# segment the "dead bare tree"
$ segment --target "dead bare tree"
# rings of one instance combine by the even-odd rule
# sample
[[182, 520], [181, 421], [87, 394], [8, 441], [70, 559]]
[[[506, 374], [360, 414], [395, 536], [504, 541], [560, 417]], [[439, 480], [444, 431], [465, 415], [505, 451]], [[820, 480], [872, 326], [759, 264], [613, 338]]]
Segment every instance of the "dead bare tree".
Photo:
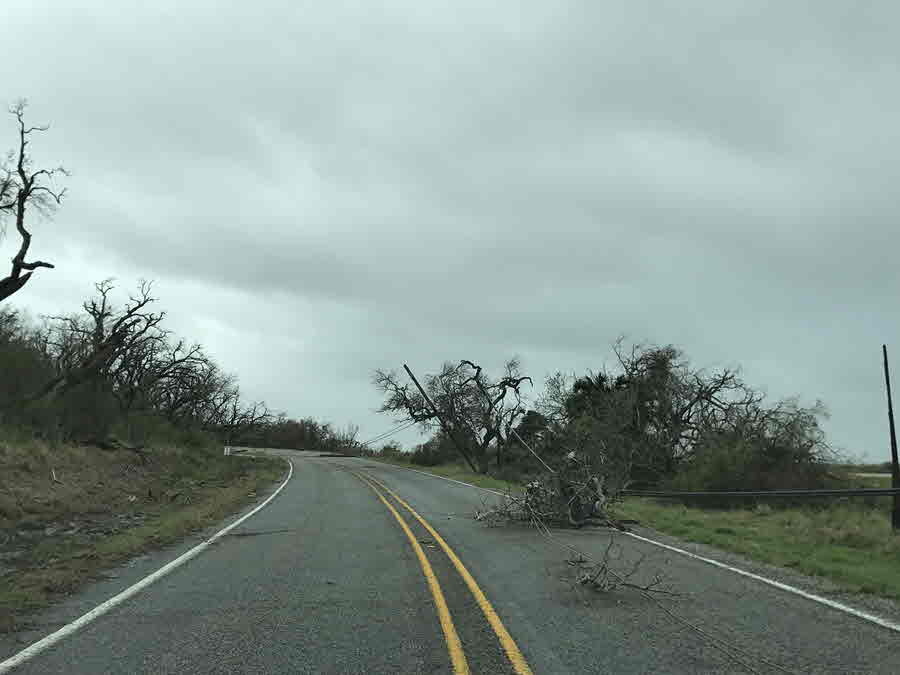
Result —
[[231, 443], [233, 439], [248, 431], [256, 429], [266, 424], [273, 419], [273, 415], [264, 402], [255, 402], [246, 406], [241, 402], [239, 389], [235, 388], [234, 394], [230, 399], [227, 408], [220, 417], [215, 426], [208, 429], [217, 431], [224, 434], [227, 443]]
[[169, 331], [161, 331], [150, 339], [138, 342], [129, 348], [127, 358], [120, 358], [111, 369], [110, 375], [113, 386], [113, 393], [117, 400], [121, 411], [128, 412], [140, 406], [150, 407], [156, 391], [166, 381], [180, 378], [195, 365], [205, 358], [199, 344], [187, 346], [182, 339], [173, 345], [168, 342]]
[[65, 194], [65, 189], [55, 188], [54, 180], [57, 175], [68, 175], [64, 168], [44, 169], [34, 169], [28, 149], [31, 134], [47, 131], [49, 126], [26, 126], [25, 119], [26, 102], [22, 101], [10, 108], [10, 113], [16, 117], [18, 128], [18, 142], [16, 150], [10, 152], [0, 166], [0, 219], [11, 214], [20, 240], [19, 249], [13, 258], [10, 274], [4, 278], [0, 278], [0, 302], [20, 290], [29, 281], [35, 269], [55, 267], [51, 263], [39, 260], [28, 262], [26, 258], [32, 241], [32, 234], [26, 226], [26, 216], [30, 208], [47, 214], [60, 204]]
[[53, 324], [49, 330], [48, 343], [57, 365], [57, 375], [32, 396], [32, 400], [52, 399], [93, 378], [107, 378], [117, 362], [127, 361], [133, 349], [147, 340], [156, 341], [159, 336], [155, 331], [165, 316], [164, 312], [154, 313], [146, 309], [154, 301], [151, 282], [141, 281], [137, 294], [131, 295], [123, 310], [117, 311], [109, 301], [109, 294], [113, 288], [111, 279], [95, 284], [98, 295], [82, 305], [87, 316], [48, 317]]
[[359, 439], [359, 426], [352, 423], [347, 423], [343, 429], [336, 431], [334, 436], [338, 450], [343, 453], [348, 454], [352, 454], [357, 453], [361, 446]]
[[[562, 546], [569, 554], [567, 561], [574, 571], [573, 583], [603, 592], [610, 592], [624, 587], [652, 594], [672, 594], [661, 574], [656, 573], [648, 583], [637, 583], [636, 576], [645, 562], [645, 556], [639, 555], [629, 563], [623, 559], [623, 549], [616, 536], [618, 532], [629, 529], [613, 515], [612, 508], [619, 499], [621, 486], [612, 481], [606, 485], [611, 466], [597, 466], [596, 460], [587, 453], [572, 450], [556, 468], [525, 485], [520, 494], [507, 493], [501, 503], [485, 507], [475, 513], [475, 519], [490, 526], [496, 526], [518, 522], [528, 523], [550, 542]], [[602, 556], [592, 558], [573, 546], [560, 543], [553, 530], [560, 527], [582, 527], [589, 524], [609, 528], [609, 542]]]
[[235, 377], [222, 371], [202, 350], [200, 345], [171, 340], [171, 333], [162, 326], [166, 312], [153, 310], [152, 283], [143, 282], [121, 307], [114, 304], [112, 279], [95, 284], [96, 293], [73, 315], [44, 317], [43, 327], [24, 326], [20, 312], [0, 309], [0, 369], [12, 373], [15, 386], [0, 379], [0, 415], [27, 424], [43, 437], [83, 442], [107, 449], [136, 449], [112, 436], [123, 432], [130, 442], [141, 443], [167, 422], [166, 426], [194, 432], [204, 431], [228, 440], [258, 431], [270, 423], [273, 415], [263, 401], [248, 403], [243, 399]]
[[178, 425], [192, 423], [202, 428], [211, 429], [221, 422], [229, 403], [236, 397], [232, 380], [226, 376], [214, 362], [201, 352], [172, 369], [168, 377], [159, 379], [156, 384], [148, 393], [151, 406], [172, 423]]
[[497, 464], [501, 465], [514, 425], [526, 412], [521, 389], [525, 382], [532, 383], [531, 377], [522, 375], [520, 361], [514, 358], [505, 363], [503, 376], [492, 380], [480, 366], [469, 360], [463, 360], [456, 364], [446, 362], [438, 374], [426, 377], [425, 388], [435, 407], [430, 406], [422, 395], [407, 384], [402, 384], [396, 372], [376, 369], [372, 381], [386, 397], [379, 411], [402, 415], [405, 420], [420, 423], [426, 430], [437, 426], [453, 440], [462, 457], [475, 472], [487, 472], [491, 449], [495, 452]]

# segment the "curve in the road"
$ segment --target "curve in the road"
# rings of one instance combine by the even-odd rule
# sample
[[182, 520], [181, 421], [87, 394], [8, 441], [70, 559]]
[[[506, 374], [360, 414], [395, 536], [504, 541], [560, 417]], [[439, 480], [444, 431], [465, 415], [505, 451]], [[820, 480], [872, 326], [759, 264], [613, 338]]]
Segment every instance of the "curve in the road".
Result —
[[0, 663], [0, 675], [10, 672], [14, 668], [28, 661], [55, 644], [86, 626], [111, 610], [198, 555], [219, 539], [227, 534], [264, 508], [286, 487], [293, 475], [293, 464], [290, 459], [284, 458], [289, 466], [287, 477], [276, 490], [252, 510], [217, 532], [207, 540], [197, 545], [151, 574], [145, 577], [78, 618], [22, 650]]

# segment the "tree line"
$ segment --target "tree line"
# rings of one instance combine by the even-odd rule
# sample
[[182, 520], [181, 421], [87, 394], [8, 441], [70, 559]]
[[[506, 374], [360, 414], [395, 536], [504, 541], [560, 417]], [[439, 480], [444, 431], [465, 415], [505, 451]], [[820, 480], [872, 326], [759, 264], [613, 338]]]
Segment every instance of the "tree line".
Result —
[[142, 281], [120, 306], [114, 302], [114, 280], [108, 279], [95, 284], [95, 292], [75, 313], [32, 320], [24, 311], [8, 304], [10, 298], [24, 289], [38, 269], [54, 269], [54, 263], [30, 258], [33, 216], [49, 217], [64, 200], [67, 190], [58, 183], [69, 174], [64, 167], [48, 168], [37, 166], [31, 152], [31, 141], [50, 127], [26, 124], [26, 101], [19, 101], [8, 110], [16, 121], [16, 146], [0, 160], [0, 238], [13, 226], [17, 246], [8, 274], [0, 279], [0, 394], [0, 424], [30, 429], [35, 435], [55, 441], [73, 441], [109, 447], [122, 441], [135, 448], [149, 441], [172, 437], [183, 443], [217, 441], [233, 444], [251, 444], [336, 451], [355, 445], [355, 429], [337, 430], [328, 424], [274, 413], [261, 401], [246, 401], [235, 376], [222, 368], [196, 343], [175, 336], [165, 325], [166, 312], [159, 309], [151, 281]]
[[151, 282], [141, 282], [120, 307], [113, 301], [114, 282], [107, 280], [95, 284], [95, 295], [84, 302], [79, 311], [68, 315], [46, 316], [36, 322], [20, 309], [0, 305], [0, 424], [30, 429], [38, 436], [56, 442], [75, 442], [103, 446], [120, 442], [136, 447], [174, 435], [182, 444], [212, 439], [228, 444], [344, 452], [357, 445], [355, 426], [341, 430], [310, 418], [296, 420], [271, 410], [264, 401], [247, 400], [242, 393], [236, 376], [226, 371], [197, 344], [175, 336], [165, 325], [166, 312], [157, 309]]
[[820, 424], [828, 415], [822, 402], [806, 408], [794, 398], [772, 402], [742, 379], [738, 368], [707, 370], [694, 367], [682, 350], [670, 345], [627, 344], [621, 338], [612, 347], [614, 366], [578, 375], [556, 372], [545, 379], [543, 391], [532, 404], [525, 405], [523, 388], [532, 385], [517, 359], [509, 360], [495, 378], [470, 360], [445, 363], [440, 370], [423, 378], [424, 395], [412, 382], [392, 371], [376, 370], [372, 379], [384, 398], [380, 411], [417, 423], [433, 436], [415, 448], [410, 459], [421, 464], [438, 464], [454, 460], [465, 462], [475, 471], [519, 478], [553, 471], [575, 456], [588, 460], [610, 485], [637, 487], [664, 486], [679, 489], [725, 490], [823, 487], [830, 482], [829, 464], [834, 455]]
[[[446, 363], [426, 378], [422, 391], [392, 371], [376, 370], [373, 381], [384, 397], [381, 411], [396, 415], [433, 433], [432, 438], [415, 449], [413, 459], [422, 463], [440, 463], [456, 456], [474, 471], [525, 474], [550, 470], [575, 454], [594, 464], [609, 480], [624, 483], [715, 489], [743, 487], [815, 487], [825, 482], [831, 451], [819, 422], [828, 414], [821, 403], [805, 409], [794, 399], [769, 404], [731, 368], [710, 372], [693, 367], [682, 351], [672, 346], [631, 345], [616, 342], [614, 368], [577, 375], [555, 374], [547, 378], [541, 398], [527, 406], [525, 394], [534, 384], [517, 359], [510, 359], [496, 377], [469, 359]], [[94, 295], [75, 313], [31, 322], [17, 309], [0, 305], [0, 422], [24, 425], [49, 438], [104, 443], [112, 432], [139, 444], [164, 427], [188, 433], [212, 434], [227, 443], [364, 452], [353, 427], [341, 431], [310, 419], [295, 420], [272, 413], [262, 401], [244, 401], [235, 376], [223, 370], [198, 344], [177, 338], [164, 326], [165, 312], [158, 310], [151, 282], [141, 282], [120, 307], [112, 301], [113, 281], [97, 282]], [[19, 241], [8, 276], [0, 279], [0, 303], [22, 290], [39, 268], [53, 269], [53, 263], [28, 259], [32, 240], [29, 216], [51, 214], [67, 194], [57, 183], [68, 174], [64, 168], [36, 168], [30, 152], [31, 138], [49, 127], [26, 125], [24, 101], [10, 108], [17, 125], [17, 145], [0, 163], [0, 236], [11, 221]]]
[[152, 293], [152, 283], [142, 282], [121, 307], [112, 302], [113, 281], [107, 280], [95, 285], [96, 294], [82, 304], [80, 311], [68, 315], [43, 317], [42, 322], [31, 321], [21, 310], [0, 306], [0, 371], [0, 422], [31, 428], [39, 435], [52, 440], [104, 444], [112, 434], [140, 444], [161, 427], [211, 433], [227, 441], [270, 421], [273, 416], [263, 402], [244, 402], [236, 378], [222, 369], [198, 344], [176, 338], [164, 325], [165, 312], [154, 310], [157, 300]]

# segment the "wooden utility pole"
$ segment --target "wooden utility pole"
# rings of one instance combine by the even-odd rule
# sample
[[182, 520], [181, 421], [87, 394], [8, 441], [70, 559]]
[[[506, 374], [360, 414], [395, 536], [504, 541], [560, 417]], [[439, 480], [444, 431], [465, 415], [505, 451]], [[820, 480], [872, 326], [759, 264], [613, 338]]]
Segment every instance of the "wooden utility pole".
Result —
[[[898, 454], [894, 418], [893, 413], [889, 369], [886, 345], [883, 345], [883, 357], [885, 378], [887, 394], [889, 426], [891, 447], [892, 469], [892, 488], [896, 489], [900, 488], [900, 464], [898, 464]], [[893, 496], [892, 527], [896, 531], [900, 530], [900, 494], [895, 493]]]
[[462, 445], [458, 442], [452, 430], [441, 415], [432, 401], [408, 366], [405, 362], [403, 366], [407, 373], [426, 401], [431, 408], [433, 413], [440, 423], [441, 427], [449, 437], [471, 468], [475, 473], [480, 473], [473, 461]]

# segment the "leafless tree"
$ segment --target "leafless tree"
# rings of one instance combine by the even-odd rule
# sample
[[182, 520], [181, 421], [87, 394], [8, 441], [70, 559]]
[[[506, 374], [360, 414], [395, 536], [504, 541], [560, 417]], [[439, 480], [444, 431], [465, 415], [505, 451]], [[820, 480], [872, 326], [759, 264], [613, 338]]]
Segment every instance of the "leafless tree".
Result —
[[38, 432], [56, 438], [73, 439], [109, 448], [127, 447], [106, 435], [119, 423], [130, 439], [143, 436], [162, 418], [176, 428], [207, 431], [228, 440], [257, 431], [271, 423], [272, 414], [263, 401], [246, 403], [234, 376], [224, 372], [198, 345], [175, 339], [162, 324], [166, 313], [155, 309], [151, 282], [141, 282], [122, 307], [114, 304], [112, 279], [95, 284], [96, 294], [74, 315], [44, 317], [43, 327], [24, 326], [21, 314], [13, 310], [0, 310], [0, 370], [12, 372], [14, 382], [0, 382], [0, 413], [34, 426]]
[[187, 346], [183, 340], [170, 344], [168, 331], [162, 331], [145, 340], [138, 341], [131, 345], [124, 357], [118, 359], [110, 370], [113, 393], [117, 400], [121, 411], [125, 413], [139, 407], [147, 407], [154, 398], [154, 393], [168, 381], [180, 378], [189, 373], [191, 368], [205, 359], [199, 344]]
[[0, 166], [0, 226], [4, 216], [12, 215], [20, 242], [18, 251], [12, 259], [10, 275], [0, 279], [0, 302], [19, 291], [27, 282], [37, 268], [54, 268], [51, 263], [39, 260], [28, 262], [26, 258], [32, 241], [32, 235], [26, 225], [26, 217], [30, 208], [46, 214], [61, 202], [66, 190], [55, 187], [55, 178], [59, 175], [68, 175], [64, 168], [46, 169], [34, 169], [28, 149], [31, 135], [49, 130], [47, 126], [27, 126], [25, 122], [26, 103], [22, 101], [10, 108], [10, 113], [16, 117], [18, 128], [18, 147], [9, 153]]
[[379, 412], [399, 414], [409, 421], [420, 422], [426, 430], [438, 425], [444, 433], [453, 440], [462, 456], [472, 469], [478, 472], [487, 472], [490, 450], [495, 452], [497, 464], [501, 465], [511, 432], [517, 421], [527, 412], [523, 402], [522, 388], [525, 382], [532, 383], [531, 377], [522, 375], [520, 361], [514, 357], [505, 363], [503, 376], [491, 379], [480, 366], [469, 360], [463, 360], [456, 364], [446, 362], [438, 374], [426, 377], [425, 387], [436, 408], [431, 407], [419, 392], [400, 382], [398, 375], [393, 371], [376, 370], [372, 380], [386, 398]]
[[223, 372], [196, 347], [180, 354], [171, 352], [152, 382], [149, 395], [155, 409], [172, 422], [178, 424], [193, 423], [202, 430], [220, 433], [229, 439], [271, 422], [274, 416], [263, 401], [244, 404], [235, 376]]
[[359, 426], [349, 422], [344, 428], [336, 432], [335, 437], [337, 444], [337, 449], [345, 453], [351, 454], [356, 452], [360, 447], [360, 443], [358, 438], [359, 434]]
[[217, 420], [209, 420], [207, 430], [216, 431], [224, 435], [227, 443], [231, 443], [233, 439], [250, 430], [258, 428], [268, 423], [274, 417], [264, 402], [255, 402], [246, 406], [241, 402], [239, 389], [235, 389], [234, 394], [230, 399], [227, 407]]
[[57, 375], [34, 395], [34, 399], [53, 398], [93, 378], [109, 378], [117, 363], [127, 362], [135, 349], [160, 339], [158, 328], [166, 313], [148, 311], [148, 306], [156, 300], [151, 294], [152, 286], [151, 282], [141, 281], [137, 294], [131, 295], [123, 310], [116, 310], [110, 302], [109, 295], [113, 287], [111, 279], [95, 284], [97, 296], [83, 304], [85, 315], [48, 317], [52, 323], [48, 331], [47, 342], [57, 366]]

